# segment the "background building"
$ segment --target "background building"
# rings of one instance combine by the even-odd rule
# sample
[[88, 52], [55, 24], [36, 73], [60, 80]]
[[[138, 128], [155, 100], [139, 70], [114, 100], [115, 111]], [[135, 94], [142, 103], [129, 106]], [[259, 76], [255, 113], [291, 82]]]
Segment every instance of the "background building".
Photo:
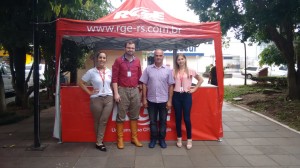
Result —
[[[234, 72], [238, 72], [245, 67], [245, 46], [246, 48], [246, 65], [249, 66], [254, 65], [258, 65], [259, 55], [263, 50], [266, 46], [266, 44], [258, 45], [258, 43], [250, 43], [246, 42], [245, 45], [238, 40], [234, 39], [235, 38], [229, 39], [227, 37], [228, 43], [222, 47], [223, 59], [223, 64], [225, 71]], [[214, 45], [213, 41], [208, 41], [210, 42], [203, 43], [198, 46], [192, 47], [187, 48], [183, 50], [178, 50], [177, 54], [178, 53], [184, 53], [187, 57], [188, 62], [188, 66], [196, 70], [197, 72], [202, 74], [206, 71], [206, 67], [211, 64], [215, 64], [215, 56]], [[164, 64], [168, 65], [173, 69], [173, 50], [167, 50], [163, 52], [165, 56], [164, 60]], [[153, 64], [153, 50], [145, 53], [147, 59], [144, 59], [143, 65], [148, 65]]]

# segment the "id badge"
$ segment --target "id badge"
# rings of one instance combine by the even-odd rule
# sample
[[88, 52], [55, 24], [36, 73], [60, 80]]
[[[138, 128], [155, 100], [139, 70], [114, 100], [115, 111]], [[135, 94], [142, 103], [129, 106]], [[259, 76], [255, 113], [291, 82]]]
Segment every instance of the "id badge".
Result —
[[131, 71], [127, 71], [127, 77], [131, 77]]
[[180, 86], [180, 92], [183, 92], [184, 91], [182, 86], [181, 88]]

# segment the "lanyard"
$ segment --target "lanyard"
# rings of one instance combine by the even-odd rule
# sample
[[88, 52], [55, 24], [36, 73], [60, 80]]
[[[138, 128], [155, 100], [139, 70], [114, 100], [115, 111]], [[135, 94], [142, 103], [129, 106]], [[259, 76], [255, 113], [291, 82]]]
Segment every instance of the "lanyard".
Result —
[[[127, 68], [128, 71], [130, 71], [131, 64], [134, 61], [134, 57], [132, 57], [132, 60], [130, 61], [125, 57], [125, 54], [123, 55], [123, 59], [125, 61], [125, 64], [126, 64]], [[128, 61], [126, 62], [126, 60]], [[128, 62], [128, 63], [127, 62]]]
[[183, 80], [184, 72], [180, 73], [182, 72], [179, 72], [179, 76], [181, 84], [181, 87], [183, 87]]
[[103, 87], [104, 89], [105, 76], [105, 72], [106, 68], [104, 68], [104, 73], [101, 73], [101, 72], [99, 69], [99, 73], [103, 83]]

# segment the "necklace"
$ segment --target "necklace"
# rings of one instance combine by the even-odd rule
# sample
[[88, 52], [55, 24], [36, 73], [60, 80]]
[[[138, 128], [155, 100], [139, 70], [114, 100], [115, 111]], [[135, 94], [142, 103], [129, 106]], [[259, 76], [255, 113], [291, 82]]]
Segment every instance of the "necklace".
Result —
[[180, 69], [179, 72], [180, 86], [180, 92], [184, 92], [184, 90], [183, 77], [185, 72], [184, 69]]

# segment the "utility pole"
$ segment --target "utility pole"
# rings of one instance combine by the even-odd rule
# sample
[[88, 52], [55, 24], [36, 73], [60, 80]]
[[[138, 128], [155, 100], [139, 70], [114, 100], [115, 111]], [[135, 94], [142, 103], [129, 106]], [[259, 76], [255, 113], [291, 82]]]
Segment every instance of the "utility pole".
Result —
[[245, 72], [243, 73], [245, 73], [244, 80], [244, 85], [247, 85], [247, 69], [246, 71], [247, 67], [246, 60], [247, 60], [246, 53], [246, 46], [245, 42], [243, 42], [244, 46], [244, 52], [245, 62], [245, 66], [244, 64], [245, 68]]
[[38, 0], [33, 0], [33, 19], [34, 17], [33, 26], [33, 35], [34, 55], [34, 62], [33, 66], [34, 87], [34, 144], [29, 148], [27, 149], [30, 150], [41, 151], [45, 149], [45, 146], [41, 146], [40, 139], [40, 111], [39, 92], [40, 85], [39, 82], [39, 48], [38, 21], [38, 15], [37, 8]]
[[35, 20], [33, 24], [33, 32], [34, 52], [34, 62], [33, 66], [34, 66], [33, 70], [34, 84], [34, 146], [35, 148], [39, 148], [41, 146], [40, 143], [40, 121], [39, 94], [39, 46], [38, 23], [38, 15], [37, 8], [38, 0], [34, 0], [34, 20]]

